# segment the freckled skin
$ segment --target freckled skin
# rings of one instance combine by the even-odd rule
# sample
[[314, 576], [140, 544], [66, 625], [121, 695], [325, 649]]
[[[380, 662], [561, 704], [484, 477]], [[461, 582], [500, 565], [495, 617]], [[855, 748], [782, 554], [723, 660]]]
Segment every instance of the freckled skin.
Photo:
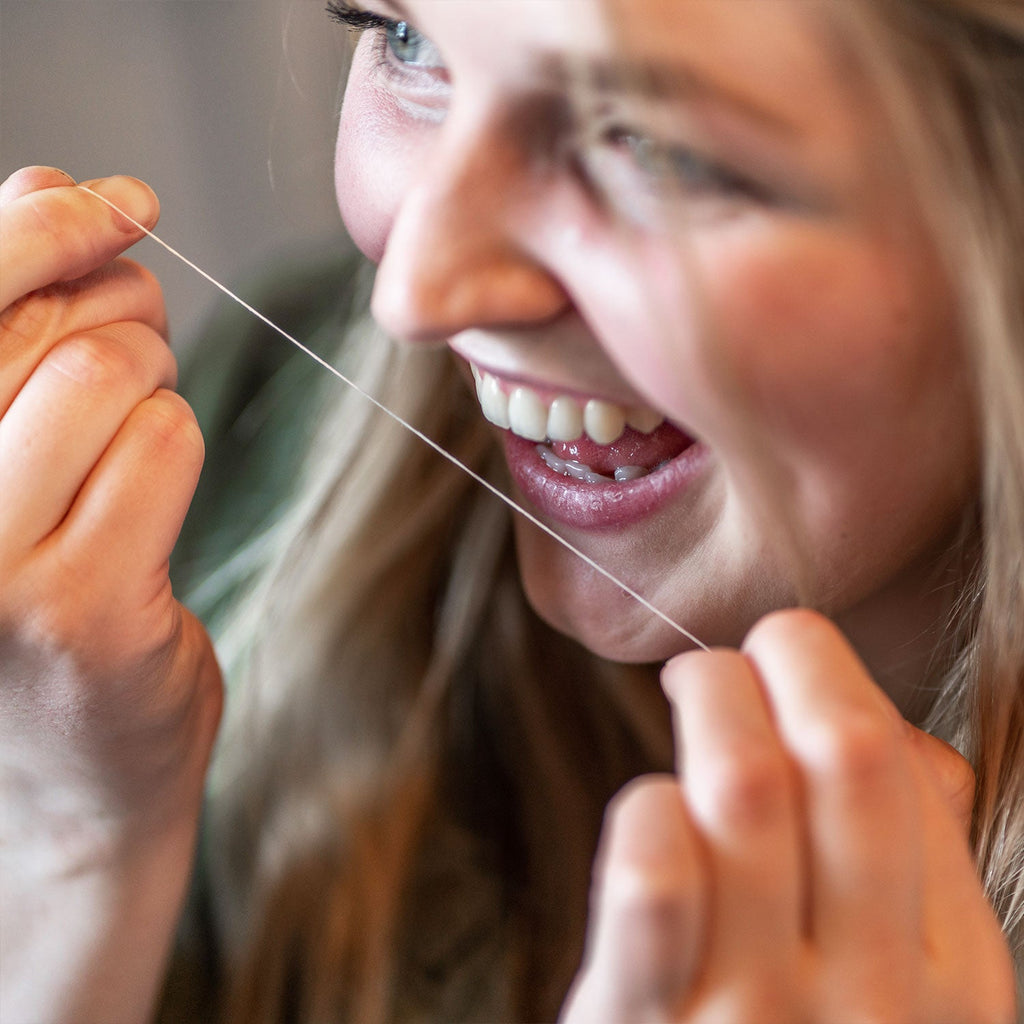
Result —
[[[374, 312], [387, 328], [413, 341], [439, 342], [468, 329], [514, 328], [515, 356], [529, 367], [531, 339], [573, 316], [586, 325], [587, 345], [628, 387], [710, 448], [713, 457], [703, 477], [651, 517], [619, 532], [564, 529], [570, 540], [639, 590], [708, 643], [737, 643], [759, 615], [801, 599], [820, 607], [847, 628], [866, 660], [896, 695], [912, 680], [887, 671], [887, 652], [901, 644], [908, 675], [918, 670], [908, 650], [944, 611], [930, 577], [976, 488], [976, 438], [952, 290], [933, 251], [869, 89], [831, 56], [801, 4], [775, 3], [751, 20], [735, 4], [634, 0], [619, 47], [631, 57], [680, 64], [724, 93], [758, 104], [762, 121], [741, 106], [675, 93], [660, 103], [656, 129], [705, 148], [748, 173], [769, 173], [775, 201], [671, 196], [660, 225], [630, 217], [646, 203], [636, 171], [621, 172], [613, 199], [625, 218], [592, 201], [570, 168], [535, 150], [536, 125], [539, 53], [612, 54], [588, 4], [545, 4], [546, 18], [523, 19], [517, 3], [444, 3], [409, 3], [409, 16], [442, 56], [450, 91], [424, 100], [407, 80], [397, 89], [383, 79], [365, 37], [356, 57], [338, 135], [337, 182], [340, 209], [357, 243], [380, 265]], [[661, 660], [680, 649], [680, 638], [546, 537], [517, 523], [522, 576], [531, 601], [550, 621], [602, 654], [624, 660]], [[559, 373], [571, 378], [575, 365], [568, 351]], [[578, 370], [583, 392], [592, 369]]]

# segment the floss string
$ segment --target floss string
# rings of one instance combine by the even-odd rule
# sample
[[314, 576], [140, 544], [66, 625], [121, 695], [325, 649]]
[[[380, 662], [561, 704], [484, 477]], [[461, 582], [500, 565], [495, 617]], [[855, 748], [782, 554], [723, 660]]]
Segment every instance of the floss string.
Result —
[[80, 189], [94, 196], [125, 219], [144, 234], [294, 346], [324, 369], [361, 396], [515, 511], [552, 538], [654, 615], [701, 649], [708, 650], [705, 644], [633, 588], [628, 585], [495, 486], [422, 431], [393, 411], [317, 353], [273, 322], [265, 315], [166, 242], [122, 210], [114, 203], [86, 186], [78, 185]]

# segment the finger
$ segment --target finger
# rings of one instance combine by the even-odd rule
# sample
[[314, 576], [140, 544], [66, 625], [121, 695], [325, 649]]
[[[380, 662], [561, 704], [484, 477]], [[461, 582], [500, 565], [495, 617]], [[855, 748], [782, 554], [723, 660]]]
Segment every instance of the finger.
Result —
[[957, 814], [951, 807], [942, 786], [929, 766], [920, 759], [913, 768], [922, 807], [922, 843], [926, 852], [925, 865], [925, 917], [926, 933], [946, 944], [960, 933], [984, 903], [968, 842], [967, 835]]
[[804, 915], [802, 819], [795, 776], [752, 664], [741, 654], [730, 651], [688, 653], [668, 663], [662, 681], [673, 702], [683, 786], [693, 820], [701, 832], [712, 878], [709, 976], [779, 970], [780, 963], [794, 961], [801, 944]]
[[[0, 276], [0, 308], [6, 308], [17, 299], [56, 281], [66, 281], [81, 277], [112, 259], [142, 237], [142, 231], [95, 196], [78, 187], [50, 187], [21, 195], [4, 206], [0, 224], [0, 251], [3, 255], [3, 272]], [[159, 205], [155, 195], [144, 183], [128, 177], [114, 177], [101, 180], [90, 186], [147, 228], [154, 226], [159, 216]]]
[[0, 534], [11, 547], [6, 552], [29, 550], [61, 523], [88, 476], [133, 409], [162, 386], [173, 386], [175, 375], [174, 357], [158, 335], [139, 324], [115, 324], [59, 342], [46, 356], [0, 420], [0, 491], [6, 498], [0, 506]]
[[923, 767], [927, 771], [949, 809], [959, 823], [962, 834], [966, 836], [969, 832], [972, 819], [975, 788], [975, 775], [968, 761], [951, 745], [915, 727], [909, 727], [909, 739]]
[[75, 185], [75, 180], [65, 172], [56, 168], [41, 166], [28, 166], [13, 172], [0, 186], [0, 208], [20, 197], [34, 191], [53, 187]]
[[674, 776], [650, 776], [633, 781], [610, 804], [595, 869], [590, 926], [583, 972], [572, 998], [572, 1018], [582, 1021], [663, 1019], [686, 998], [699, 972], [705, 924], [707, 876], [697, 836], [687, 814], [677, 781]]
[[159, 590], [166, 581], [168, 562], [197, 483], [203, 460], [203, 438], [191, 409], [179, 395], [162, 388], [134, 408], [83, 485], [65, 521], [45, 543], [46, 551], [91, 551], [101, 564], [91, 567], [95, 577], [116, 582], [138, 580], [138, 593], [125, 586], [127, 601], [135, 601], [152, 582]]
[[[924, 872], [923, 933], [932, 968], [931, 1003], [926, 1008], [926, 1019], [1012, 1021], [1016, 986], [1012, 961], [997, 918], [982, 889], [961, 815], [949, 800], [948, 785], [922, 757], [914, 765], [923, 813], [921, 842], [925, 852]], [[963, 985], [963, 965], [972, 964], [970, 986]]]
[[166, 312], [160, 285], [149, 271], [129, 259], [118, 258], [77, 281], [47, 287], [16, 303], [0, 315], [0, 351], [0, 416], [5, 413], [16, 396], [51, 348], [59, 341], [73, 334], [82, 334], [114, 323], [136, 321], [167, 339]]
[[810, 919], [813, 937], [826, 958], [845, 964], [847, 983], [854, 988], [874, 985], [897, 956], [906, 957], [919, 948], [921, 901], [920, 815], [903, 721], [871, 680], [848, 644], [828, 621], [810, 612], [797, 611], [772, 614], [756, 626], [743, 647], [757, 668], [771, 700], [782, 735], [801, 773], [805, 801], [811, 886]]

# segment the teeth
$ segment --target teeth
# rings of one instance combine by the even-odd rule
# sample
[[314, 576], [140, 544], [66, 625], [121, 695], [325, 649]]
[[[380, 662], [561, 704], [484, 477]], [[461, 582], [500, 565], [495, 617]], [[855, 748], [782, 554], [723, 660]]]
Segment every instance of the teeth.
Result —
[[664, 418], [654, 410], [647, 408], [636, 408], [629, 411], [626, 415], [626, 424], [633, 429], [641, 433], [650, 434], [664, 422]]
[[[473, 367], [479, 401], [485, 418], [492, 423], [527, 439], [537, 441], [547, 440], [569, 442], [578, 439], [585, 433], [597, 444], [608, 445], [617, 440], [628, 426], [643, 433], [650, 433], [664, 422], [664, 418], [653, 410], [645, 408], [625, 409], [615, 404], [594, 398], [583, 404], [575, 398], [563, 395], [547, 401], [531, 388], [519, 384], [507, 395], [497, 377]], [[622, 467], [622, 471], [630, 471], [638, 467]]]
[[598, 444], [607, 445], [612, 443], [621, 436], [626, 426], [625, 414], [620, 407], [597, 399], [590, 399], [583, 410], [584, 429], [588, 436]]
[[570, 441], [578, 439], [583, 434], [584, 424], [583, 412], [578, 402], [571, 398], [563, 396], [555, 399], [551, 403], [548, 415], [547, 428], [547, 435], [551, 440], [560, 441]]
[[548, 409], [535, 392], [528, 388], [519, 386], [513, 390], [508, 401], [508, 414], [511, 430], [516, 434], [529, 440], [544, 441], [547, 436]]
[[501, 428], [506, 429], [510, 428], [509, 407], [509, 400], [501, 388], [497, 379], [491, 375], [483, 374], [478, 387], [478, 396], [483, 414], [488, 421]]
[[585, 464], [574, 460], [564, 460], [555, 455], [545, 444], [538, 444], [536, 448], [537, 453], [550, 469], [561, 474], [587, 483], [604, 484], [614, 481], [619, 482], [628, 482], [648, 475], [648, 470], [640, 466], [626, 466], [615, 468], [613, 477], [609, 477], [593, 470]]

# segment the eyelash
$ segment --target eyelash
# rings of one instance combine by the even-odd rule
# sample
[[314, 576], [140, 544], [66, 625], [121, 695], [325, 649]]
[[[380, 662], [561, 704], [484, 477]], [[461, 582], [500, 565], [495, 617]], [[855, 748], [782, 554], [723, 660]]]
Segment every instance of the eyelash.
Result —
[[388, 17], [340, 0], [329, 0], [327, 11], [331, 18], [355, 33], [371, 32], [375, 66], [395, 88], [408, 88], [432, 93], [446, 78], [443, 62], [435, 46], [407, 20]]
[[328, 15], [331, 19], [357, 31], [362, 31], [367, 29], [392, 27], [398, 23], [380, 15], [364, 10], [342, 0], [329, 0], [326, 9]]

